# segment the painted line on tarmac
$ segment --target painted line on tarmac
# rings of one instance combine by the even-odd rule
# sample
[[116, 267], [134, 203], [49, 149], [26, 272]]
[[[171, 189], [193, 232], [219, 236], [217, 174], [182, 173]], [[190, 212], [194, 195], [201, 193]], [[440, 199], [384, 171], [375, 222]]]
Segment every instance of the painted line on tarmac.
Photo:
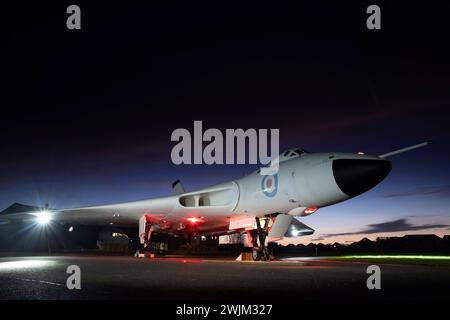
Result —
[[67, 285], [65, 284], [57, 283], [53, 282], [40, 280], [32, 279], [23, 278], [13, 277], [6, 277], [6, 278], [23, 281], [28, 282], [33, 282], [45, 284], [58, 286], [62, 286], [64, 287]]

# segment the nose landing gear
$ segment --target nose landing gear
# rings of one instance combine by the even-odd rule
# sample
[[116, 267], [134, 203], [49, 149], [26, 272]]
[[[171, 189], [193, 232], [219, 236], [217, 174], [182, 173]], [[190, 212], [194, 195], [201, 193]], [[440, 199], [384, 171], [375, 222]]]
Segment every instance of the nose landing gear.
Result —
[[268, 234], [269, 218], [264, 218], [264, 226], [261, 226], [260, 218], [256, 218], [256, 236], [252, 237], [253, 246], [252, 253], [252, 257], [254, 261], [269, 261], [274, 258], [269, 254], [268, 246], [267, 248], [266, 242]]

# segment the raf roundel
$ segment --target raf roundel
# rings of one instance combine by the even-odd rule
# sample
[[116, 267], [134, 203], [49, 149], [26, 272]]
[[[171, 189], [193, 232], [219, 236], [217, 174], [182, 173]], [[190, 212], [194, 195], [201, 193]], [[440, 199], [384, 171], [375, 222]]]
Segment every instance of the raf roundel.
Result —
[[269, 197], [273, 197], [276, 195], [278, 188], [278, 175], [276, 174], [274, 175], [265, 175], [262, 180], [261, 183], [261, 189], [266, 196]]

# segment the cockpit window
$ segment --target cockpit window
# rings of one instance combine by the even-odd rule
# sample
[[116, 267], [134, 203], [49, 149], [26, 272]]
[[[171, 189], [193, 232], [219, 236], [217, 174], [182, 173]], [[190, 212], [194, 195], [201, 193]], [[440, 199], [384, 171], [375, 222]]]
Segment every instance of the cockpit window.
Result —
[[299, 155], [301, 155], [309, 152], [305, 151], [307, 150], [301, 149], [296, 149], [295, 152]]
[[289, 149], [285, 151], [281, 154], [281, 161], [287, 160], [293, 158], [298, 157], [304, 154], [308, 153], [306, 150], [299, 148], [295, 149]]

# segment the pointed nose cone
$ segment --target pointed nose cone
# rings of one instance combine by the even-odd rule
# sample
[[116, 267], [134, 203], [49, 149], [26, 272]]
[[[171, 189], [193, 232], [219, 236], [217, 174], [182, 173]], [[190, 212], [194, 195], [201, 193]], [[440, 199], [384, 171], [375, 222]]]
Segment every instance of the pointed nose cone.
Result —
[[346, 194], [352, 197], [359, 195], [369, 190], [378, 184], [387, 176], [391, 169], [391, 163], [386, 160], [356, 159], [338, 159], [333, 161], [333, 174], [336, 182], [340, 189]]

